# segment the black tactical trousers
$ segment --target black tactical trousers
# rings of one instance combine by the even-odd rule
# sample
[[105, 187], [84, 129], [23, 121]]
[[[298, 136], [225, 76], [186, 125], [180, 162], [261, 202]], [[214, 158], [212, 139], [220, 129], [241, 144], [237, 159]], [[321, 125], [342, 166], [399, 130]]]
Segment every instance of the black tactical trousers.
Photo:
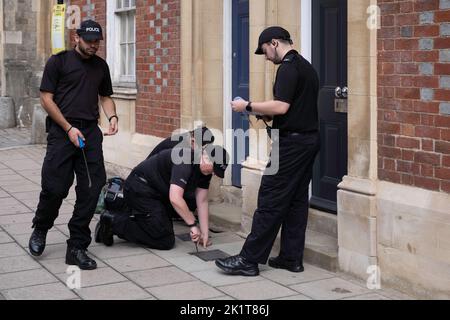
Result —
[[[304, 247], [309, 205], [309, 186], [312, 176], [313, 164], [320, 147], [320, 134], [315, 132], [288, 136], [279, 138], [279, 171], [274, 175], [263, 175], [258, 197], [258, 206], [254, 215], [251, 232], [242, 248], [241, 255], [249, 261], [262, 264], [266, 263], [277, 235], [281, 226], [281, 243], [280, 256], [288, 260], [302, 262]], [[268, 167], [274, 164], [269, 162]]]
[[68, 246], [79, 249], [87, 249], [91, 241], [91, 232], [89, 226], [95, 211], [100, 192], [106, 181], [106, 175], [102, 147], [103, 135], [96, 122], [71, 121], [71, 124], [82, 132], [86, 140], [85, 152], [93, 187], [89, 188], [87, 171], [81, 150], [71, 143], [65, 131], [55, 123], [51, 123], [49, 129], [47, 150], [42, 169], [42, 189], [38, 206], [33, 222], [33, 227], [40, 229], [47, 230], [52, 228], [57, 217], [63, 200], [66, 198], [73, 183], [75, 174], [77, 179], [76, 189], [76, 201], [73, 215], [68, 225], [70, 233], [70, 237], [67, 242]]
[[127, 178], [124, 187], [124, 198], [131, 211], [131, 215], [127, 214], [118, 214], [114, 215], [113, 228], [113, 233], [122, 239], [154, 249], [163, 250], [169, 250], [173, 248], [175, 243], [175, 239], [172, 221], [169, 212], [171, 209], [171, 205], [162, 200], [160, 195], [144, 181], [133, 173]]

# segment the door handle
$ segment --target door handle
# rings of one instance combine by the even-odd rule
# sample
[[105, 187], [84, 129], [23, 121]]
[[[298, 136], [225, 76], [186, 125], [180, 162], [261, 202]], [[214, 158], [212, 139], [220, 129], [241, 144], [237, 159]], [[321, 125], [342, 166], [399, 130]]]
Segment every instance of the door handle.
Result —
[[341, 98], [342, 92], [342, 88], [338, 86], [338, 87], [335, 88], [335, 97], [337, 98]]
[[341, 96], [342, 98], [347, 99], [348, 97], [348, 87], [343, 87], [342, 89]]

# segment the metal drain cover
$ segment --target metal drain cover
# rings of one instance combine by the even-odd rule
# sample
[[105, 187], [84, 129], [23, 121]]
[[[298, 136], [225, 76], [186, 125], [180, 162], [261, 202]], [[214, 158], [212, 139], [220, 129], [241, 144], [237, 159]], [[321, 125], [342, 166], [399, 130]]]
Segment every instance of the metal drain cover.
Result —
[[185, 233], [187, 234], [180, 234], [175, 236], [182, 241], [187, 242], [187, 241], [191, 241], [190, 233]]
[[196, 253], [189, 253], [192, 255], [196, 256], [204, 261], [208, 262], [209, 261], [213, 261], [217, 259], [226, 258], [230, 256], [226, 253], [220, 250], [212, 250], [210, 251], [203, 251]]

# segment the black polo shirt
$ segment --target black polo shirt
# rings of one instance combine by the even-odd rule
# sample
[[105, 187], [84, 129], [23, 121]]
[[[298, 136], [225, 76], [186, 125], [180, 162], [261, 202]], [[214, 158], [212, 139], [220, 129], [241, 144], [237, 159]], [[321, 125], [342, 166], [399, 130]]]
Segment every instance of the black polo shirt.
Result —
[[291, 50], [285, 56], [278, 70], [274, 87], [274, 99], [291, 104], [287, 114], [274, 116], [273, 128], [282, 131], [305, 132], [318, 130], [318, 103], [319, 81], [317, 73], [311, 64], [305, 59], [295, 50]]
[[172, 149], [176, 147], [189, 148], [191, 148], [191, 134], [188, 132], [185, 133], [176, 135], [167, 138], [158, 144], [152, 151], [147, 158], [148, 159], [153, 156], [164, 150]]
[[[170, 185], [174, 184], [184, 189], [186, 193], [193, 193], [197, 188], [208, 189], [211, 181], [212, 175], [205, 176], [201, 172], [198, 164], [195, 164], [193, 160], [194, 154], [192, 150], [187, 148], [176, 148], [172, 149], [164, 150], [148, 159], [144, 160], [134, 169], [132, 174], [135, 173], [139, 176], [147, 180], [148, 184], [165, 200], [169, 200], [169, 193]], [[186, 155], [189, 160], [185, 163], [177, 164], [172, 161], [172, 151], [182, 158]]]
[[96, 55], [88, 59], [83, 59], [81, 55], [75, 50], [65, 51], [51, 57], [48, 61], [45, 67], [40, 90], [44, 92], [49, 92], [54, 94], [53, 100], [57, 105], [65, 118], [88, 120], [97, 120], [99, 117], [99, 110], [98, 105], [99, 95], [104, 97], [111, 96], [113, 93], [109, 68], [106, 62], [101, 58]]

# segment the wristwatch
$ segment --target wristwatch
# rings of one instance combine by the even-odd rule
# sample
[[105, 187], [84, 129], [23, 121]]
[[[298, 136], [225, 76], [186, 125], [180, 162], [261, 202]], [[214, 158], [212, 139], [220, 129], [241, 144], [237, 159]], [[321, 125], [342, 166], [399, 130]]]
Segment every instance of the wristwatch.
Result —
[[252, 106], [251, 107], [252, 102], [250, 101], [249, 101], [246, 107], [246, 111], [251, 112], [253, 111]]
[[197, 226], [197, 222], [192, 223], [194, 224], [188, 225], [186, 225], [190, 228], [195, 227]]

